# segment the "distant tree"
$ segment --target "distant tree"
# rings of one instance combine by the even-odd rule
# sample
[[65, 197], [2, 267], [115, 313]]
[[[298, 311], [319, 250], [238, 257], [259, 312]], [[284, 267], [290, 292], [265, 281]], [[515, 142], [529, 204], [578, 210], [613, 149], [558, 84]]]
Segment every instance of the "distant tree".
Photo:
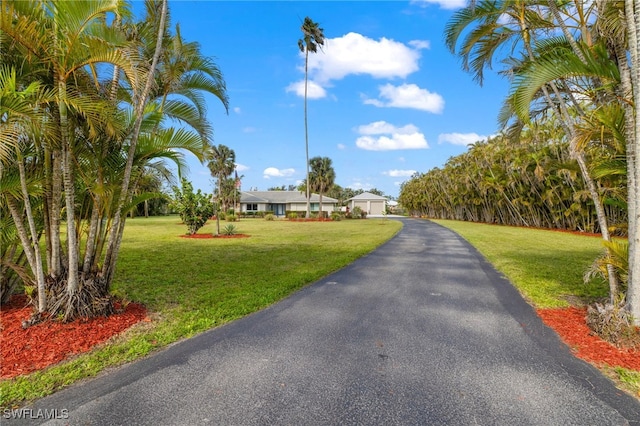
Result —
[[323, 194], [330, 188], [333, 186], [336, 176], [332, 164], [332, 160], [327, 157], [321, 157], [317, 156], [312, 158], [310, 161], [311, 172], [309, 176], [310, 187], [319, 194], [319, 206], [320, 216], [322, 217], [323, 213], [322, 206]]
[[[210, 146], [206, 154], [207, 159], [209, 159], [208, 166], [212, 175], [217, 178], [218, 190], [216, 213], [219, 212], [222, 204], [222, 183], [228, 176], [232, 174], [235, 168], [235, 152], [223, 144], [217, 146], [213, 145]], [[219, 214], [216, 214], [216, 235], [220, 234]]]
[[[316, 53], [319, 45], [324, 45], [324, 37], [323, 28], [319, 27], [319, 24], [315, 22], [309, 17], [305, 17], [304, 21], [301, 27], [303, 38], [298, 40], [298, 46], [301, 52], [305, 52], [305, 84], [304, 107], [305, 138], [306, 156], [306, 181], [309, 182], [310, 180], [309, 176], [310, 172], [308, 141], [307, 94], [308, 96], [308, 62], [309, 52]], [[306, 218], [310, 218], [310, 194], [308, 186], [306, 189]]]

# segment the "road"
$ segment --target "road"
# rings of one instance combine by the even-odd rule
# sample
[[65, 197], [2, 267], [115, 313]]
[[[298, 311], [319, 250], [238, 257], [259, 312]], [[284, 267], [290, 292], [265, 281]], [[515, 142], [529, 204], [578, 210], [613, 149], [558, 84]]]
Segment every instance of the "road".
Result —
[[77, 425], [535, 425], [640, 425], [640, 403], [618, 390], [594, 368], [572, 356], [568, 348], [541, 321], [513, 287], [490, 266], [477, 251], [456, 234], [432, 222], [403, 218], [404, 228], [396, 237], [365, 257], [262, 311], [176, 344], [149, 357], [58, 392], [20, 411], [30, 420], [3, 419], [3, 424], [41, 424], [44, 417], [59, 417], [46, 424]]

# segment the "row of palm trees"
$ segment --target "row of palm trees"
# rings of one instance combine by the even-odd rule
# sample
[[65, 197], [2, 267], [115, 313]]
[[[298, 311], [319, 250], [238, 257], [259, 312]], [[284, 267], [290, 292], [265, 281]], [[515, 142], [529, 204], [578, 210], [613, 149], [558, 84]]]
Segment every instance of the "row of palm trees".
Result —
[[[436, 218], [508, 225], [590, 232], [600, 232], [595, 209], [586, 189], [575, 160], [570, 159], [567, 141], [554, 139], [548, 125], [526, 131], [519, 140], [511, 140], [503, 134], [486, 141], [480, 141], [470, 146], [467, 152], [449, 159], [442, 168], [435, 168], [425, 173], [415, 175], [401, 186], [399, 202], [412, 214]], [[617, 174], [604, 173], [617, 155], [615, 151], [605, 152], [599, 150], [588, 154], [589, 161], [600, 161], [602, 174], [596, 181], [604, 200], [605, 209], [612, 233], [626, 236], [627, 228], [627, 212], [624, 202], [626, 198], [624, 179]]]
[[[469, 2], [469, 6], [456, 12], [446, 26], [445, 39], [447, 46], [462, 59], [463, 68], [471, 73], [476, 81], [482, 84], [485, 70], [498, 61], [505, 66], [500, 72], [511, 78], [511, 89], [505, 100], [499, 119], [509, 140], [518, 140], [527, 126], [550, 124], [555, 128], [555, 135], [546, 141], [563, 142], [564, 154], [573, 161], [583, 185], [571, 187], [574, 200], [587, 195], [597, 224], [593, 226], [602, 233], [606, 248], [611, 246], [611, 222], [619, 219], [619, 212], [605, 207], [615, 191], [615, 202], [627, 209], [628, 257], [628, 279], [626, 292], [622, 292], [613, 265], [607, 267], [611, 303], [619, 303], [640, 323], [640, 165], [640, 109], [635, 107], [640, 100], [640, 46], [637, 33], [640, 2], [636, 0], [617, 2], [605, 0], [572, 0], [561, 2], [553, 0], [475, 0]], [[505, 195], [505, 216], [518, 214]], [[624, 182], [619, 186], [603, 184], [605, 178]], [[613, 210], [616, 218], [609, 217]]]
[[46, 312], [63, 320], [111, 312], [109, 289], [113, 279], [127, 213], [132, 207], [159, 194], [144, 191], [143, 184], [149, 175], [170, 176], [167, 161], [173, 162], [180, 173], [186, 166], [183, 154], [188, 151], [200, 159], [210, 146], [211, 126], [207, 121], [204, 93], [213, 94], [228, 109], [228, 100], [223, 76], [215, 62], [201, 54], [199, 44], [183, 40], [178, 26], [171, 30], [167, 0], [146, 0], [144, 18], [137, 21], [130, 11], [131, 3], [117, 0], [79, 0], [75, 2], [3, 0], [0, 12], [0, 95], [0, 215], [2, 219], [0, 281], [3, 299], [20, 279], [36, 302], [35, 322]]

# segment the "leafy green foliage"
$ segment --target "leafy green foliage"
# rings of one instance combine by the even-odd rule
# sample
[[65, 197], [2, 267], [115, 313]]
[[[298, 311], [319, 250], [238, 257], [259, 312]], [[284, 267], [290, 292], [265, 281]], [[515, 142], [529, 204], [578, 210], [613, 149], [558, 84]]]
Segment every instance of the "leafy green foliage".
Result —
[[223, 228], [222, 233], [225, 235], [234, 235], [237, 233], [237, 229], [235, 225], [231, 224], [228, 224]]
[[173, 187], [174, 197], [172, 204], [173, 208], [178, 212], [182, 220], [187, 226], [189, 235], [193, 235], [206, 224], [207, 220], [214, 214], [214, 205], [211, 203], [209, 195], [202, 193], [200, 189], [194, 193], [192, 184], [183, 177], [181, 189], [176, 186]]
[[365, 219], [367, 215], [367, 212], [362, 209], [361, 207], [357, 206], [355, 206], [352, 211], [351, 213], [351, 217], [355, 219]]
[[237, 221], [237, 216], [235, 214], [231, 214], [227, 213], [225, 217], [226, 221], [231, 222], [233, 222]]
[[271, 213], [267, 213], [269, 214], [266, 214], [264, 218], [266, 219], [264, 220], [270, 221], [274, 221], [275, 219], [275, 215]]

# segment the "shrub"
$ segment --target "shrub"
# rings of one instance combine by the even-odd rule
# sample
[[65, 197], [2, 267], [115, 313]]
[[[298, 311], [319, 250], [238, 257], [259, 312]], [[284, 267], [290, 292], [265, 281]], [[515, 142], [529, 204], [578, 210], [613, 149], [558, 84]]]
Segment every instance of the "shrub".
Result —
[[228, 214], [235, 215], [235, 210], [232, 208], [228, 208], [230, 209], [227, 209], [226, 213]]
[[265, 212], [263, 211], [256, 211], [255, 213], [255, 217], [262, 218], [265, 216]]
[[342, 213], [337, 211], [335, 211], [331, 213], [331, 220], [334, 221], [338, 221], [342, 220]]
[[266, 219], [264, 220], [270, 221], [274, 221], [275, 219], [275, 218], [274, 214], [270, 213], [269, 213], [267, 214], [266, 214], [264, 218]]
[[366, 218], [367, 213], [364, 211], [363, 211], [361, 207], [357, 206], [355, 206], [352, 211], [352, 216], [357, 219], [359, 218], [363, 219]]
[[231, 222], [235, 222], [237, 220], [237, 216], [236, 215], [227, 213], [226, 216], [226, 221]]
[[221, 211], [219, 211], [218, 214], [220, 220], [225, 220], [226, 216], [226, 213]]
[[235, 235], [237, 231], [236, 226], [232, 224], [228, 224], [223, 228], [222, 233], [225, 235]]
[[295, 212], [289, 212], [291, 213], [287, 213], [289, 214], [287, 215], [289, 219], [298, 219], [298, 214]]
[[193, 191], [193, 185], [183, 177], [182, 182], [182, 188], [175, 186], [173, 187], [174, 195], [172, 202], [172, 206], [179, 214], [182, 220], [187, 226], [189, 235], [195, 234], [207, 221], [214, 213], [214, 205], [211, 203], [209, 195], [203, 193], [199, 189], [195, 194]]

